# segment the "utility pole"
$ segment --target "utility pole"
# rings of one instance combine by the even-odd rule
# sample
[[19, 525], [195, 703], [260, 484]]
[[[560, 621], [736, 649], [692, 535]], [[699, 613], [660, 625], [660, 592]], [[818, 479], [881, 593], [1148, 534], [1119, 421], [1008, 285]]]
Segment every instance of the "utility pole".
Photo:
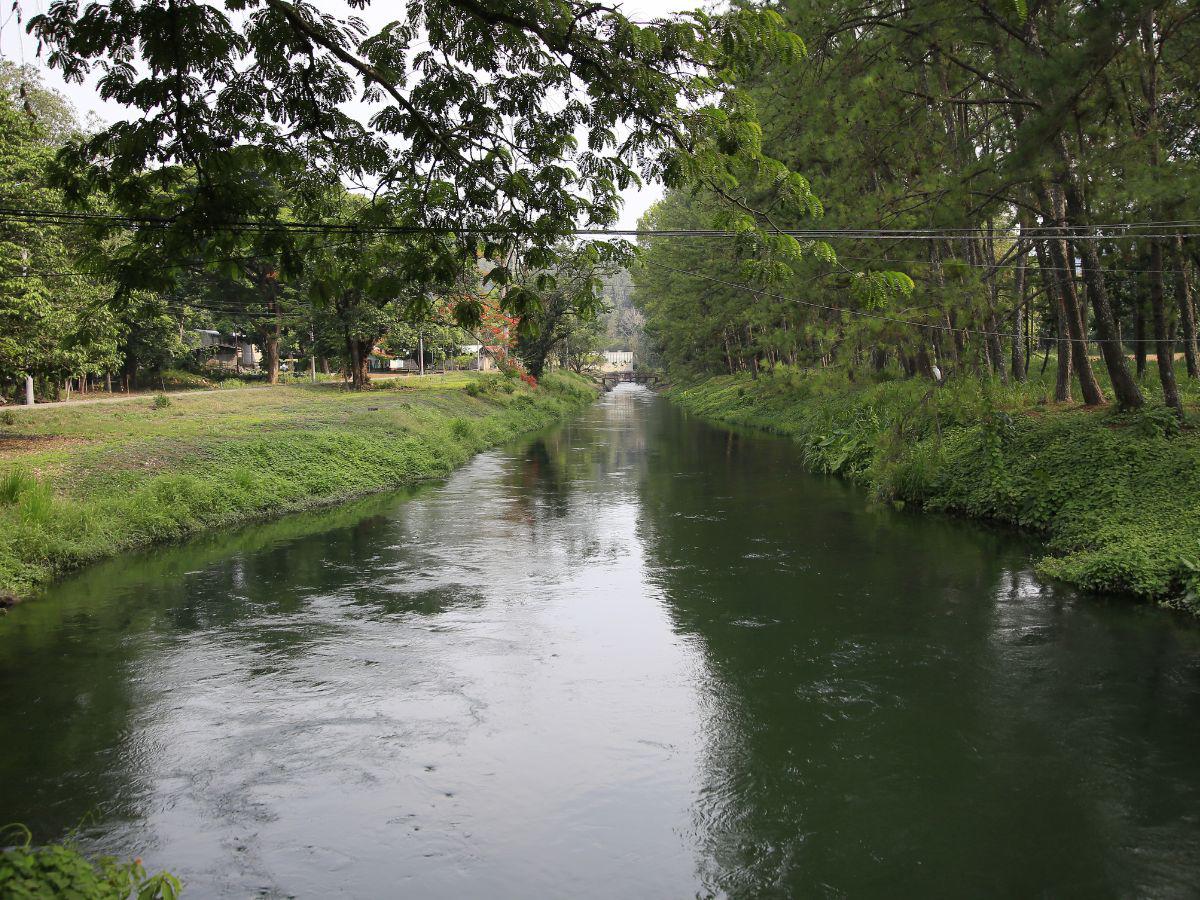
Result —
[[312, 382], [316, 384], [316, 358], [315, 333], [314, 329], [310, 324], [310, 348], [311, 352], [310, 359], [310, 373]]
[[34, 380], [32, 376], [27, 374], [25, 377], [25, 405], [30, 406], [35, 405]]
[[423, 332], [419, 330], [419, 349], [418, 353], [419, 357], [419, 374], [424, 377], [425, 371], [424, 351], [423, 336]]

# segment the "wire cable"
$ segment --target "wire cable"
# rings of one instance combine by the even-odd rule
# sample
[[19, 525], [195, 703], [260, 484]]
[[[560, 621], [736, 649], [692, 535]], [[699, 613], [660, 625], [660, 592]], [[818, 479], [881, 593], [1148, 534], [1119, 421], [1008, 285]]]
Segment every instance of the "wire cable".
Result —
[[[897, 324], [951, 333], [969, 334], [987, 337], [1012, 338], [1011, 333], [916, 321], [865, 310], [834, 306], [773, 293], [745, 283], [728, 281], [693, 271], [673, 267], [668, 265], [647, 260], [646, 264], [678, 274], [707, 281], [727, 287], [748, 292], [760, 296], [818, 309]], [[1069, 337], [1043, 336], [1039, 341], [1069, 344], [1073, 341]], [[1156, 343], [1156, 339], [1132, 340], [1122, 340], [1121, 344]], [[1084, 338], [1083, 344], [1104, 343], [1101, 339]]]
[[[812, 228], [804, 229], [770, 229], [768, 233], [808, 240], [845, 238], [859, 240], [945, 240], [979, 238], [995, 240], [1093, 240], [1168, 239], [1200, 237], [1200, 220], [1176, 220], [1093, 225], [1043, 226], [1002, 231], [977, 227], [893, 229]], [[292, 222], [282, 221], [231, 220], [196, 223], [197, 227], [213, 231], [309, 234], [424, 236], [521, 236], [517, 230], [492, 226], [432, 225], [394, 225], [309, 221]], [[179, 217], [138, 216], [0, 206], [0, 219], [38, 224], [106, 223], [115, 226], [167, 228], [179, 223]], [[726, 239], [739, 236], [740, 232], [720, 229], [653, 229], [575, 228], [568, 233], [577, 236], [640, 238], [678, 238], [689, 237]]]

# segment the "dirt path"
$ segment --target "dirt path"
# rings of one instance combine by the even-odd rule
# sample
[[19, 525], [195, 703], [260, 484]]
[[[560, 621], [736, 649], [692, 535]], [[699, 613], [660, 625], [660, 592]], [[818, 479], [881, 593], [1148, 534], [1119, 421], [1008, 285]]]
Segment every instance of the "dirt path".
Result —
[[[23, 404], [7, 404], [0, 409], [19, 411], [46, 409], [61, 409], [84, 405], [108, 404], [129, 402], [151, 398], [163, 392], [159, 390], [95, 398], [75, 399], [45, 402], [40, 402], [31, 407]], [[280, 385], [261, 384], [235, 388], [211, 388], [166, 392], [166, 396], [175, 397], [205, 394], [223, 394], [270, 389]]]

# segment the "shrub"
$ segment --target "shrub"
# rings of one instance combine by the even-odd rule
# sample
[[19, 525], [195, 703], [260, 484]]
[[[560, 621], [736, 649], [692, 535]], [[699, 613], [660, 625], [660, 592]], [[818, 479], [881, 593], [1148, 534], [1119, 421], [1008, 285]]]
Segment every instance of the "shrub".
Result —
[[204, 389], [212, 386], [211, 380], [198, 373], [179, 369], [166, 369], [161, 372], [159, 381], [162, 385], [177, 389]]
[[4, 410], [0, 415], [0, 424], [7, 426], [12, 426], [16, 424], [16, 415], [10, 410]]
[[20, 845], [0, 851], [0, 896], [17, 900], [38, 900], [49, 897], [76, 897], [91, 900], [128, 900], [131, 896], [141, 900], [175, 900], [183, 887], [177, 878], [166, 872], [148, 876], [139, 858], [124, 864], [110, 857], [100, 857], [93, 862], [71, 846], [63, 845], [31, 846], [31, 834], [22, 825], [9, 828], [25, 838]]
[[154, 397], [153, 404], [153, 408], [158, 409], [168, 408], [172, 402], [170, 398], [164, 394], [160, 393]]

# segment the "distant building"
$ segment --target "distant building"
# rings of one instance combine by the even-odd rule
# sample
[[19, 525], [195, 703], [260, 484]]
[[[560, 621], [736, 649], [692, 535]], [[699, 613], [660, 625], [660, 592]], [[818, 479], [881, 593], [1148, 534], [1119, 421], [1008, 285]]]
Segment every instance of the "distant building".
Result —
[[197, 352], [204, 357], [206, 364], [218, 367], [234, 369], [254, 369], [259, 367], [263, 355], [258, 347], [240, 334], [229, 334], [210, 329], [200, 329], [189, 332], [198, 343]]
[[494, 360], [483, 344], [470, 344], [461, 347], [461, 355], [475, 357], [468, 368], [480, 371], [488, 371], [495, 368], [495, 364]]
[[417, 368], [417, 364], [410, 360], [390, 354], [376, 346], [368, 358], [368, 372], [395, 372]]
[[634, 352], [626, 350], [605, 350], [603, 354], [602, 371], [609, 372], [619, 372], [632, 371], [634, 367]]

